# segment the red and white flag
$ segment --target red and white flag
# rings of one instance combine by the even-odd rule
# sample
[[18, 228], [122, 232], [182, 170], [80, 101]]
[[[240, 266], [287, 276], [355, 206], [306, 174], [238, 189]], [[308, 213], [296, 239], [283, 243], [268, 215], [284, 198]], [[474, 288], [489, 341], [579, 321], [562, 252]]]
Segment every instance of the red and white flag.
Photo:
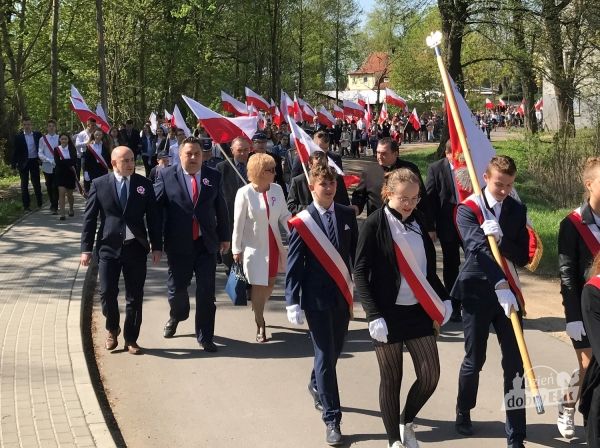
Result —
[[357, 103], [364, 108], [367, 104], [366, 100], [363, 97], [360, 93], [358, 93], [357, 98]]
[[110, 124], [108, 119], [102, 106], [100, 102], [98, 102], [96, 108], [96, 114], [103, 120], [107, 123]]
[[317, 115], [319, 123], [329, 128], [330, 128], [334, 127], [335, 123], [335, 119], [331, 113], [324, 108], [326, 107], [321, 106], [321, 107], [317, 113]]
[[280, 110], [284, 117], [287, 117], [288, 115], [293, 116], [293, 102], [289, 96], [285, 91], [281, 90], [280, 109]]
[[540, 98], [534, 105], [535, 110], [538, 111], [542, 110], [543, 108], [543, 98]]
[[182, 96], [187, 105], [202, 124], [212, 139], [216, 143], [226, 143], [230, 142], [237, 137], [243, 137], [251, 140], [257, 129], [257, 117], [239, 117], [233, 118], [225, 117], [204, 106], [191, 98]]
[[290, 127], [291, 135], [294, 140], [296, 150], [301, 162], [307, 163], [311, 154], [316, 151], [323, 151], [302, 128], [298, 126], [293, 118], [288, 116], [288, 122]]
[[247, 105], [236, 99], [232, 96], [223, 91], [221, 91], [222, 108], [223, 110], [232, 114], [237, 117], [238, 116], [248, 116], [248, 109]]
[[367, 127], [368, 129], [371, 125], [372, 119], [372, 114], [370, 104], [365, 105], [367, 106], [364, 113], [364, 120], [365, 124]]
[[517, 114], [524, 116], [525, 114], [525, 100], [523, 99], [519, 106], [517, 110]]
[[303, 121], [303, 117], [302, 110], [299, 99], [297, 97], [294, 93], [293, 111], [292, 115], [294, 120], [301, 123]]
[[386, 103], [383, 103], [380, 111], [378, 122], [380, 125], [384, 123], [388, 118], [389, 116], [387, 111], [387, 107]]
[[151, 112], [149, 119], [151, 130], [153, 134], [157, 134], [156, 133], [158, 127], [158, 123], [157, 116], [155, 112]]
[[254, 105], [258, 109], [263, 111], [268, 112], [270, 104], [261, 96], [256, 93], [247, 87], [245, 87], [246, 103], [249, 105]]
[[302, 112], [303, 120], [309, 123], [313, 123], [313, 121], [317, 114], [316, 113], [312, 108], [311, 106], [306, 103], [302, 106]]
[[77, 89], [72, 84], [71, 89], [71, 95], [70, 97], [72, 110], [75, 112], [79, 119], [82, 123], [86, 123], [88, 119], [92, 118], [96, 120], [97, 126], [101, 128], [103, 132], [108, 133], [110, 129], [110, 127], [108, 123], [94, 112], [91, 111], [83, 98]]
[[386, 95], [385, 102], [388, 104], [393, 105], [399, 107], [404, 110], [407, 110], [407, 101], [392, 90], [393, 89], [386, 88], [385, 91]]
[[494, 103], [488, 98], [486, 98], [485, 101], [485, 108], [488, 109], [494, 109]]
[[269, 109], [269, 113], [272, 117], [274, 115], [276, 107], [277, 107], [276, 104], [272, 98], [271, 97]]
[[498, 106], [501, 107], [506, 107], [506, 103], [501, 99], [499, 99], [498, 102]]
[[279, 127], [283, 121], [281, 112], [280, 111], [276, 104], [275, 106], [272, 115], [272, 122], [278, 126]]
[[183, 130], [186, 138], [187, 137], [188, 137], [192, 135], [192, 134], [185, 121], [177, 105], [175, 105], [173, 113], [173, 118], [175, 126], [179, 129]]
[[419, 118], [415, 107], [413, 110], [410, 115], [409, 114], [408, 120], [412, 125], [415, 131], [419, 130], [421, 126]]
[[166, 124], [170, 127], [176, 126], [175, 125], [172, 113], [169, 113], [166, 109], [164, 110], [165, 124]]
[[344, 110], [338, 106], [334, 104], [333, 107], [333, 116], [337, 119], [345, 120]]
[[358, 104], [352, 101], [347, 100], [343, 100], [343, 111], [345, 115], [355, 117], [357, 120], [363, 118], [364, 114], [364, 108]]

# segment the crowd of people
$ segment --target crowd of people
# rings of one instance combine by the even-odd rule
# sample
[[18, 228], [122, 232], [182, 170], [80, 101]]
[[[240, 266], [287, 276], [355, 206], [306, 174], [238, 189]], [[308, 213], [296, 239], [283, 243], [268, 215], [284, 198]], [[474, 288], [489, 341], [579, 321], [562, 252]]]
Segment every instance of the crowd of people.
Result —
[[[390, 448], [419, 447], [413, 421], [435, 391], [441, 372], [436, 336], [446, 321], [463, 322], [466, 353], [458, 373], [455, 430], [465, 437], [475, 433], [470, 412], [476, 405], [480, 372], [485, 362], [490, 325], [494, 327], [502, 351], [503, 395], [523, 391], [524, 368], [510, 318], [513, 309], [521, 319], [518, 288], [510, 274], [496, 263], [487, 239], [494, 238], [507, 265], [525, 266], [531, 258], [525, 205], [511, 195], [518, 167], [509, 156], [493, 156], [483, 176], [486, 182], [482, 195], [459, 202], [452, 147], [446, 143], [446, 157], [429, 166], [425, 183], [417, 166], [399, 156], [400, 143], [414, 138], [400, 132], [404, 118], [397, 116], [371, 128], [375, 161], [360, 172], [360, 182], [350, 194], [332, 162], [341, 169], [346, 156], [359, 157], [364, 146], [356, 123], [313, 129], [313, 139], [318, 148], [304, 165], [291, 142], [286, 123], [257, 131], [251, 141], [241, 137], [217, 146], [200, 126], [191, 137], [164, 122], [155, 129], [147, 122], [140, 133], [129, 119], [121, 130], [102, 131], [91, 118], [76, 136], [57, 132], [55, 120], [48, 120], [46, 135], [33, 131], [30, 119], [23, 118], [23, 131], [15, 137], [13, 165], [20, 170], [23, 206], [30, 210], [29, 183], [31, 179], [39, 208], [43, 203], [39, 166], [44, 175], [51, 212], [63, 220], [74, 215], [74, 189], [86, 197], [81, 240], [81, 265], [89, 265], [93, 258], [99, 265], [100, 296], [106, 331], [105, 348], [114, 351], [121, 333], [117, 286], [122, 273], [125, 285], [124, 347], [134, 356], [144, 352], [138, 343], [148, 254], [156, 265], [166, 254], [169, 315], [162, 332], [165, 339], [176, 335], [178, 324], [190, 317], [189, 286], [194, 275], [196, 282], [195, 336], [205, 352], [219, 351], [214, 341], [217, 262], [243, 267], [256, 326], [256, 343], [269, 342], [264, 312], [278, 275], [284, 273], [287, 317], [291, 324], [308, 324], [314, 348], [314, 367], [309, 376], [308, 391], [326, 426], [325, 441], [332, 446], [344, 443], [340, 427], [342, 416], [336, 369], [352, 315], [355, 294], [364, 308], [380, 374], [379, 404]], [[575, 405], [580, 399], [590, 446], [600, 447], [600, 369], [592, 354], [600, 352], [600, 322], [596, 305], [600, 290], [600, 158], [591, 158], [582, 173], [588, 199], [560, 223], [559, 260], [568, 334], [572, 340], [580, 370], [559, 404], [558, 428], [565, 438], [573, 438]], [[509, 448], [523, 448], [526, 437], [525, 408], [506, 408], [506, 438]], [[401, 411], [399, 392], [403, 377], [402, 354], [405, 346], [417, 375]], [[434, 114], [425, 120], [426, 140], [438, 138], [439, 118]], [[443, 258], [443, 282], [437, 275], [434, 241], [440, 240]], [[359, 229], [356, 217], [366, 210], [367, 219]], [[136, 160], [143, 161], [144, 176], [135, 172]]]

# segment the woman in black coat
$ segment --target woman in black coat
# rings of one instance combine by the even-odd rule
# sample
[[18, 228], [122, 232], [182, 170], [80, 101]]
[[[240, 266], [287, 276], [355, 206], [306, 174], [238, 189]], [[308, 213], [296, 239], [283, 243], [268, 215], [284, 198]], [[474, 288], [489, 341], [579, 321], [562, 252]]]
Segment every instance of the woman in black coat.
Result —
[[[374, 340], [375, 351], [380, 371], [379, 401], [390, 447], [400, 447], [400, 443], [411, 447], [418, 446], [413, 427], [413, 421], [417, 414], [434, 392], [439, 379], [440, 367], [435, 335], [434, 318], [437, 324], [443, 324], [449, 319], [452, 309], [448, 294], [436, 273], [436, 258], [434, 246], [415, 207], [419, 201], [420, 179], [409, 169], [401, 168], [388, 173], [382, 191], [385, 205], [368, 217], [359, 235], [354, 276], [359, 298], [365, 310], [371, 336]], [[400, 425], [400, 388], [402, 377], [402, 352], [404, 345], [412, 357], [417, 379], [408, 393], [403, 413], [404, 419]], [[408, 282], [406, 263], [411, 257], [413, 274], [417, 271], [423, 283]], [[396, 242], [400, 238], [408, 245], [401, 251]], [[420, 288], [430, 292], [424, 296]]]

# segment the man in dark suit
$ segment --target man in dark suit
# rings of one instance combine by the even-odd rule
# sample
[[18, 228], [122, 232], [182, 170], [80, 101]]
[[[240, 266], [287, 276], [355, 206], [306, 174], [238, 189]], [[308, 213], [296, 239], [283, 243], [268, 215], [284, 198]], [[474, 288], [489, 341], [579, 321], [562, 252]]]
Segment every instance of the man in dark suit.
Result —
[[39, 141], [42, 136], [40, 132], [32, 130], [32, 124], [29, 117], [23, 117], [22, 122], [23, 130], [14, 137], [13, 152], [11, 163], [13, 169], [18, 169], [21, 183], [21, 193], [23, 206], [25, 211], [30, 211], [29, 180], [31, 176], [31, 181], [37, 201], [37, 205], [41, 208], [43, 200], [41, 188], [40, 175], [40, 162], [38, 157]]
[[92, 183], [86, 204], [81, 242], [81, 265], [88, 266], [91, 260], [98, 217], [100, 215], [100, 225], [97, 233], [95, 255], [98, 259], [102, 310], [106, 320], [107, 337], [105, 345], [107, 350], [114, 350], [118, 344], [117, 338], [121, 331], [119, 324], [118, 291], [119, 278], [122, 270], [126, 293], [126, 311], [124, 327], [125, 350], [132, 354], [141, 354], [141, 349], [137, 343], [142, 319], [142, 307], [146, 269], [147, 254], [152, 247], [152, 259], [155, 264], [160, 261], [162, 246], [160, 219], [151, 182], [144, 177], [135, 173], [135, 159], [132, 151], [128, 147], [120, 146], [113, 150], [111, 157], [113, 172], [95, 179]]
[[399, 144], [390, 138], [383, 138], [378, 141], [376, 152], [377, 164], [371, 163], [363, 170], [360, 181], [353, 193], [351, 201], [358, 216], [367, 205], [367, 215], [369, 215], [383, 205], [381, 194], [385, 173], [392, 171], [399, 168], [407, 168], [414, 172], [419, 178], [420, 182], [420, 195], [422, 199], [416, 207], [422, 213], [424, 222], [428, 232], [432, 232], [434, 228], [428, 200], [426, 200], [426, 190], [418, 167], [413, 163], [399, 158]]
[[[247, 163], [250, 151], [250, 144], [248, 140], [241, 137], [236, 137], [231, 144], [232, 160], [237, 170], [237, 173], [231, 165], [230, 162], [226, 160], [219, 163], [216, 168], [221, 174], [223, 195], [227, 205], [228, 215], [228, 220], [231, 231], [233, 231], [235, 199], [238, 189], [242, 187], [248, 182], [247, 175]], [[233, 260], [231, 252], [226, 252], [222, 257], [224, 263], [229, 270], [233, 262]]]
[[[446, 157], [433, 163], [429, 167], [425, 185], [435, 228], [435, 235], [440, 241], [443, 257], [443, 277], [445, 286], [450, 292], [457, 277], [460, 264], [460, 252], [461, 242], [454, 221], [454, 211], [457, 205], [457, 190], [453, 164], [451, 143], [449, 139], [444, 150]], [[453, 312], [450, 320], [454, 322], [461, 322], [460, 301], [452, 299]]]
[[[342, 171], [343, 169], [341, 156], [333, 152], [329, 152], [329, 146], [330, 138], [328, 133], [324, 131], [318, 131], [313, 135], [313, 140]], [[296, 157], [292, 170], [292, 177], [295, 177], [299, 175], [304, 173], [300, 159]]]
[[[344, 294], [332, 276], [334, 265], [347, 269], [349, 278], [353, 266], [358, 236], [358, 228], [356, 218], [352, 208], [334, 203], [336, 187], [336, 171], [324, 164], [316, 164], [311, 170], [311, 182], [310, 189], [314, 194], [314, 202], [291, 221], [292, 227], [289, 242], [288, 263], [285, 292], [288, 318], [292, 324], [302, 324], [305, 313], [315, 353], [314, 365], [308, 387], [316, 408], [322, 410], [322, 418], [326, 425], [326, 442], [333, 446], [343, 444], [340, 426], [342, 416], [336, 370], [337, 361], [342, 350], [351, 313], [352, 299]], [[332, 254], [328, 265], [323, 256], [318, 256], [309, 242], [304, 240], [297, 226], [306, 218], [320, 229], [318, 236], [311, 232], [318, 242], [320, 238], [329, 245]], [[317, 243], [328, 254], [327, 246]]]
[[286, 184], [284, 179], [283, 172], [283, 166], [282, 159], [279, 155], [272, 152], [267, 152], [267, 138], [266, 134], [260, 131], [255, 133], [252, 139], [252, 148], [250, 156], [255, 153], [266, 153], [272, 156], [275, 161], [275, 168], [276, 172], [275, 177], [275, 183], [281, 186], [286, 198], [288, 193]]
[[229, 251], [231, 235], [226, 206], [221, 185], [221, 176], [218, 171], [206, 166], [202, 166], [202, 141], [194, 136], [184, 139], [179, 149], [180, 163], [160, 171], [154, 187], [160, 211], [163, 216], [165, 250], [168, 256], [168, 297], [170, 308], [170, 317], [164, 328], [164, 337], [169, 338], [174, 336], [179, 322], [189, 318], [190, 307], [188, 290], [193, 274], [196, 279], [196, 300], [195, 333], [199, 343], [206, 352], [216, 352], [217, 348], [213, 341], [216, 307], [214, 303], [216, 266], [216, 256], [219, 249], [222, 253]]
[[[513, 160], [506, 156], [494, 156], [490, 162], [484, 175], [487, 186], [483, 190], [481, 198], [483, 205], [478, 205], [476, 200], [466, 200], [458, 206], [456, 220], [458, 229], [464, 243], [465, 259], [451, 295], [462, 300], [465, 354], [460, 370], [456, 413], [456, 430], [460, 434], [469, 436], [473, 434], [470, 410], [475, 407], [479, 381], [479, 374], [485, 361], [490, 324], [494, 327], [502, 351], [502, 367], [504, 374], [504, 398], [523, 395], [523, 365], [513, 328], [509, 318], [512, 307], [519, 312], [519, 307], [515, 295], [518, 291], [509, 284], [507, 275], [495, 260], [486, 237], [491, 235], [496, 239], [501, 254], [506, 260], [507, 265], [511, 263], [523, 267], [529, 262], [529, 237], [526, 225], [526, 207], [509, 196], [516, 176], [516, 167]], [[526, 433], [525, 407], [516, 407], [506, 400], [506, 434], [509, 448], [522, 448]]]
[[[292, 179], [289, 194], [287, 200], [287, 205], [290, 212], [294, 215], [307, 208], [313, 201], [313, 196], [305, 174], [302, 173]], [[342, 176], [336, 173], [336, 177], [337, 185], [334, 198], [334, 202], [344, 205], [349, 206], [350, 204], [348, 193]], [[310, 155], [308, 164], [310, 170], [314, 165], [319, 164], [327, 165], [326, 153], [322, 151], [316, 151]]]
[[125, 128], [120, 131], [120, 141], [122, 142], [134, 152], [136, 159], [141, 153], [141, 149], [142, 143], [140, 134], [139, 130], [135, 129], [133, 126], [133, 119], [128, 119], [125, 123]]

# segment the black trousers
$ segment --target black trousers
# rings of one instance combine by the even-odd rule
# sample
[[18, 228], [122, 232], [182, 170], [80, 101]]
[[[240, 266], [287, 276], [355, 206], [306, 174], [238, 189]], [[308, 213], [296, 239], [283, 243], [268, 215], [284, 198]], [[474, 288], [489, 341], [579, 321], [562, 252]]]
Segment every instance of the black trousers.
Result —
[[170, 307], [170, 317], [178, 321], [186, 320], [189, 316], [190, 310], [190, 304], [188, 290], [193, 274], [196, 279], [196, 299], [195, 332], [198, 342], [213, 342], [216, 308], [214, 301], [215, 293], [216, 254], [207, 252], [201, 237], [193, 243], [194, 251], [191, 256], [168, 253], [168, 299]]
[[46, 188], [50, 203], [51, 209], [55, 211], [58, 209], [58, 188], [55, 184], [54, 177], [54, 173], [49, 173], [43, 172], [44, 175]]
[[81, 159], [82, 158], [78, 157], [76, 159], [76, 163], [75, 170], [76, 168], [77, 179], [80, 180], [81, 176]]
[[106, 329], [113, 332], [119, 328], [120, 315], [118, 306], [119, 280], [122, 270], [125, 287], [125, 296], [126, 300], [124, 328], [123, 334], [126, 342], [136, 342], [138, 338], [142, 321], [142, 306], [147, 267], [147, 250], [138, 242], [132, 239], [131, 243], [127, 242], [122, 246], [120, 258], [112, 258], [100, 256], [99, 261], [100, 295], [103, 314], [106, 318]]
[[[458, 240], [454, 241], [446, 241], [440, 240], [443, 258], [443, 279], [446, 290], [451, 291], [454, 284], [458, 276], [460, 263], [460, 244]], [[453, 311], [460, 310], [460, 300], [452, 300]]]
[[317, 390], [323, 407], [322, 419], [326, 423], [340, 423], [342, 416], [336, 369], [337, 362], [342, 350], [349, 323], [349, 310], [347, 306], [340, 306], [330, 309], [313, 311], [305, 310], [305, 313], [313, 344], [315, 356], [310, 382], [312, 387]]
[[506, 433], [509, 446], [523, 442], [526, 436], [526, 418], [525, 407], [518, 406], [518, 398], [524, 396], [523, 383], [524, 368], [510, 319], [508, 319], [490, 287], [490, 291], [482, 291], [481, 300], [463, 302], [463, 320], [465, 355], [460, 369], [458, 386], [457, 409], [462, 412], [467, 412], [474, 408], [476, 403], [479, 381], [479, 374], [485, 362], [490, 323], [494, 328], [500, 345], [502, 356], [501, 362], [504, 376], [504, 386], [503, 390], [506, 408]]
[[351, 144], [351, 151], [352, 157], [359, 158], [360, 156], [360, 142], [358, 141], [352, 141]]
[[37, 158], [28, 159], [28, 161], [25, 166], [19, 169], [21, 192], [23, 207], [26, 209], [30, 207], [29, 180], [31, 176], [31, 181], [37, 201], [37, 205], [41, 208], [43, 200], [41, 188], [39, 163]]
[[145, 177], [149, 177], [150, 172], [153, 167], [157, 165], [157, 160], [155, 155], [153, 156], [148, 156], [142, 155], [142, 158], [145, 170]]

